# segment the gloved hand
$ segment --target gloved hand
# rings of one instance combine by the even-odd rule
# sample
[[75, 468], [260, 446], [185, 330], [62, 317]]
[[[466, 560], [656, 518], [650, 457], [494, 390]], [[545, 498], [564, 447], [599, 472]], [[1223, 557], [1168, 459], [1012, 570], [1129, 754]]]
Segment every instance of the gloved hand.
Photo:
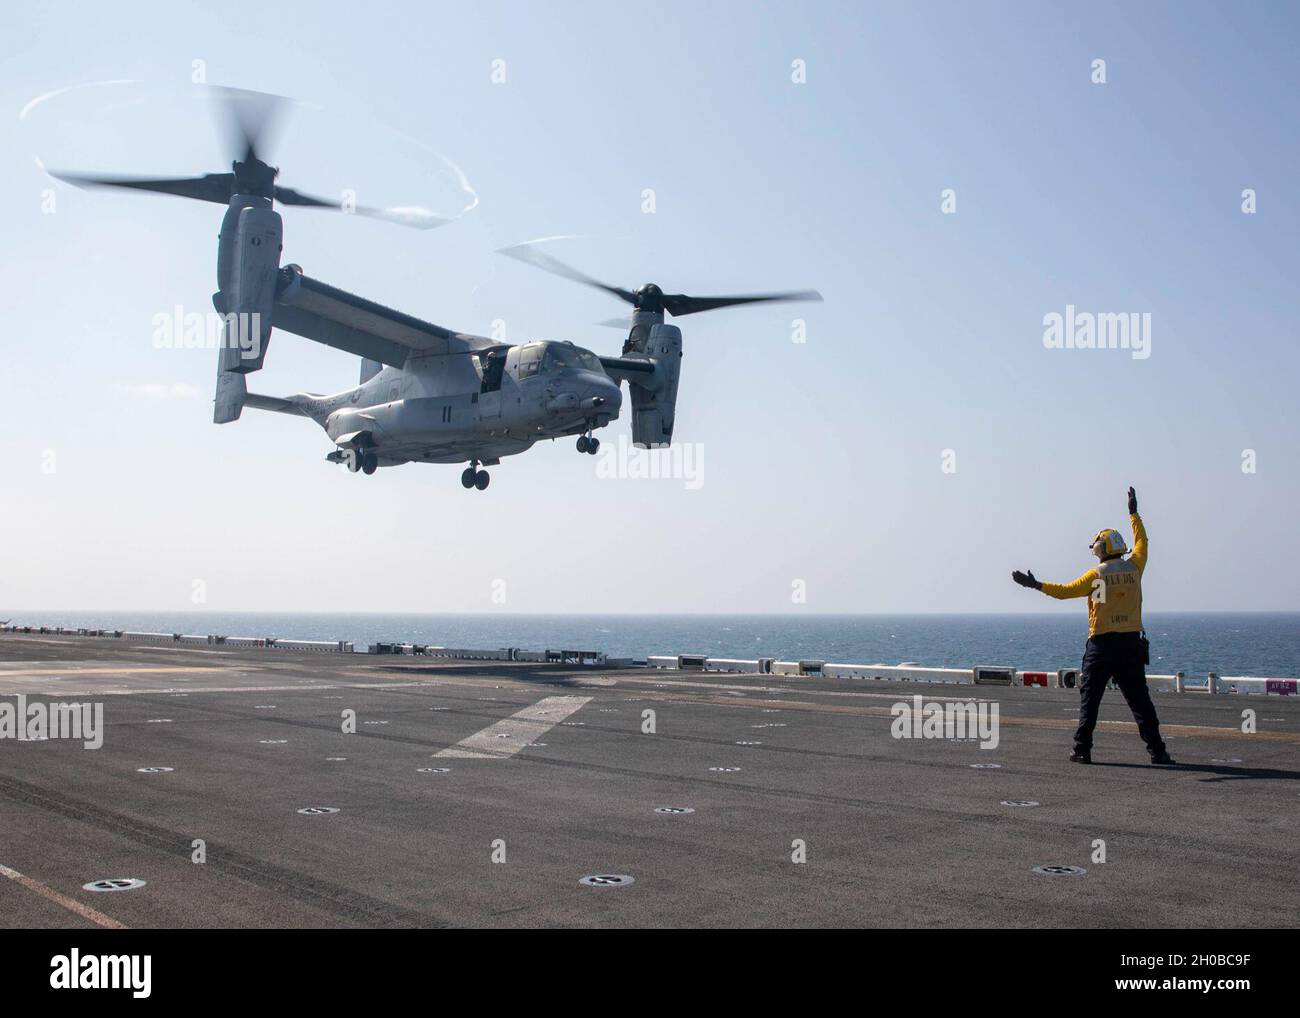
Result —
[[1135, 490], [1131, 485], [1128, 490], [1128, 511], [1130, 515], [1137, 513], [1137, 500]]
[[1031, 571], [1024, 573], [1017, 571], [1013, 571], [1012, 575], [1013, 581], [1022, 586], [1037, 589], [1041, 589], [1041, 583], [1036, 579]]

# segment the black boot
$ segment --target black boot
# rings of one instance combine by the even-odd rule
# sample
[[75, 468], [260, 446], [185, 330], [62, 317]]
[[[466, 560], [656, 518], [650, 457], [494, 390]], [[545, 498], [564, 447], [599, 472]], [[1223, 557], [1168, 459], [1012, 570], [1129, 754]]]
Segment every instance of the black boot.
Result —
[[1076, 749], [1069, 758], [1070, 762], [1085, 764], [1092, 764], [1090, 750], [1084, 750]]
[[1176, 764], [1176, 761], [1168, 754], [1167, 749], [1163, 748], [1158, 753], [1151, 754], [1151, 764], [1158, 765], [1171, 766]]

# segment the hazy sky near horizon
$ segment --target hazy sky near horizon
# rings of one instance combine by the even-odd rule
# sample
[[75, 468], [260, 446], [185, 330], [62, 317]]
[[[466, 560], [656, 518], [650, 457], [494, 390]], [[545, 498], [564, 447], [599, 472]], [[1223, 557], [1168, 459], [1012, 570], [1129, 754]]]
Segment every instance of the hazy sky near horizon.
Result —
[[[1089, 539], [1103, 525], [1126, 531], [1125, 488], [1136, 484], [1152, 543], [1144, 597], [1149, 610], [1300, 609], [1298, 370], [1300, 8], [1293, 4], [920, 3], [200, 4], [174, 1], [112, 5], [10, 3], [0, 49], [5, 215], [0, 446], [0, 606], [192, 609], [283, 611], [859, 612], [1081, 610], [1012, 585], [1013, 567], [1063, 582], [1089, 567]], [[352, 187], [363, 204], [423, 203], [456, 220], [427, 233], [320, 211], [285, 208], [285, 259], [324, 281], [446, 326], [485, 333], [500, 319], [511, 342], [548, 337], [616, 353], [622, 336], [594, 323], [623, 312], [611, 298], [493, 254], [506, 244], [561, 234], [551, 252], [610, 283], [706, 294], [817, 286], [825, 304], [733, 309], [682, 319], [685, 353], [676, 429], [704, 483], [598, 476], [599, 463], [563, 439], [501, 462], [486, 493], [463, 491], [457, 467], [405, 466], [365, 477], [324, 462], [332, 443], [310, 422], [248, 409], [234, 425], [211, 424], [215, 352], [154, 347], [155, 315], [211, 309], [220, 206], [166, 197], [77, 190], [51, 182], [36, 165], [163, 175], [227, 170], [219, 139], [190, 79], [199, 60], [209, 82], [294, 96], [302, 104], [273, 149], [285, 184], [328, 195]], [[356, 383], [357, 359], [278, 332], [254, 392], [336, 391]], [[1151, 314], [1150, 352], [1046, 348], [1044, 317], [1078, 312]], [[614, 450], [630, 433], [626, 416], [599, 436]], [[72, 85], [132, 81], [70, 91], [26, 109], [33, 99]], [[792, 319], [807, 321], [807, 342], [792, 342]], [[1258, 211], [1243, 214], [1243, 190], [1254, 189]], [[792, 61], [805, 61], [807, 83], [792, 82]]]

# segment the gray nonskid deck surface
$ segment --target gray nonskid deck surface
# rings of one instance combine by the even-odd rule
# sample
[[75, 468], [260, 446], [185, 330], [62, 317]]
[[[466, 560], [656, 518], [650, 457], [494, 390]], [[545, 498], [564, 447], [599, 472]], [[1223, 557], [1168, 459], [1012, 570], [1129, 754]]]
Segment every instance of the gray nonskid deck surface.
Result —
[[[0, 693], [103, 702], [106, 733], [99, 751], [68, 741], [0, 742], [0, 866], [27, 879], [0, 879], [0, 925], [90, 927], [95, 921], [70, 907], [78, 902], [125, 926], [1143, 926], [1296, 926], [1300, 915], [1294, 867], [1300, 802], [1300, 702], [1287, 698], [1157, 695], [1156, 701], [1178, 769], [1150, 768], [1119, 692], [1107, 693], [1092, 768], [1067, 763], [1077, 695], [1071, 690], [972, 688], [640, 670], [612, 671], [515, 664], [468, 665], [407, 658], [151, 647], [75, 637], [0, 636]], [[995, 698], [1001, 710], [1000, 746], [892, 738], [888, 709], [916, 693], [935, 699]], [[146, 880], [140, 890], [94, 894], [81, 885], [113, 876]], [[592, 874], [630, 874], [630, 886], [590, 888], [578, 880]], [[1032, 872], [1036, 865], [1082, 866], [1083, 876], [1051, 877]], [[1258, 734], [1242, 734], [1242, 710], [1256, 711]], [[356, 711], [356, 735], [341, 732], [344, 710]], [[207, 862], [191, 862], [194, 839], [206, 842]], [[337, 814], [302, 815], [307, 806], [335, 806]], [[655, 734], [642, 733], [645, 710], [654, 710]], [[690, 807], [693, 814], [656, 814], [661, 806]], [[1037, 807], [1005, 806], [1012, 798], [1038, 801]], [[1092, 860], [1100, 838], [1107, 861]], [[791, 861], [801, 842], [807, 862]], [[531, 707], [530, 721], [508, 720]]]

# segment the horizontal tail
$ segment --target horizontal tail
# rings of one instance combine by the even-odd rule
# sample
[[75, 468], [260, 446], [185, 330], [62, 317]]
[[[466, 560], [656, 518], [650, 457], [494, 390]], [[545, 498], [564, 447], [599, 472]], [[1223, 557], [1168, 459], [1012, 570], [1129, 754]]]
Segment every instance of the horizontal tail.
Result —
[[310, 410], [296, 398], [281, 398], [247, 392], [244, 374], [224, 373], [219, 377], [214, 412], [214, 421], [219, 424], [238, 420], [244, 407], [293, 415], [311, 417]]
[[244, 401], [245, 405], [257, 409], [282, 413], [301, 416], [309, 416], [307, 410], [292, 399], [268, 396], [254, 393], [246, 393]]

